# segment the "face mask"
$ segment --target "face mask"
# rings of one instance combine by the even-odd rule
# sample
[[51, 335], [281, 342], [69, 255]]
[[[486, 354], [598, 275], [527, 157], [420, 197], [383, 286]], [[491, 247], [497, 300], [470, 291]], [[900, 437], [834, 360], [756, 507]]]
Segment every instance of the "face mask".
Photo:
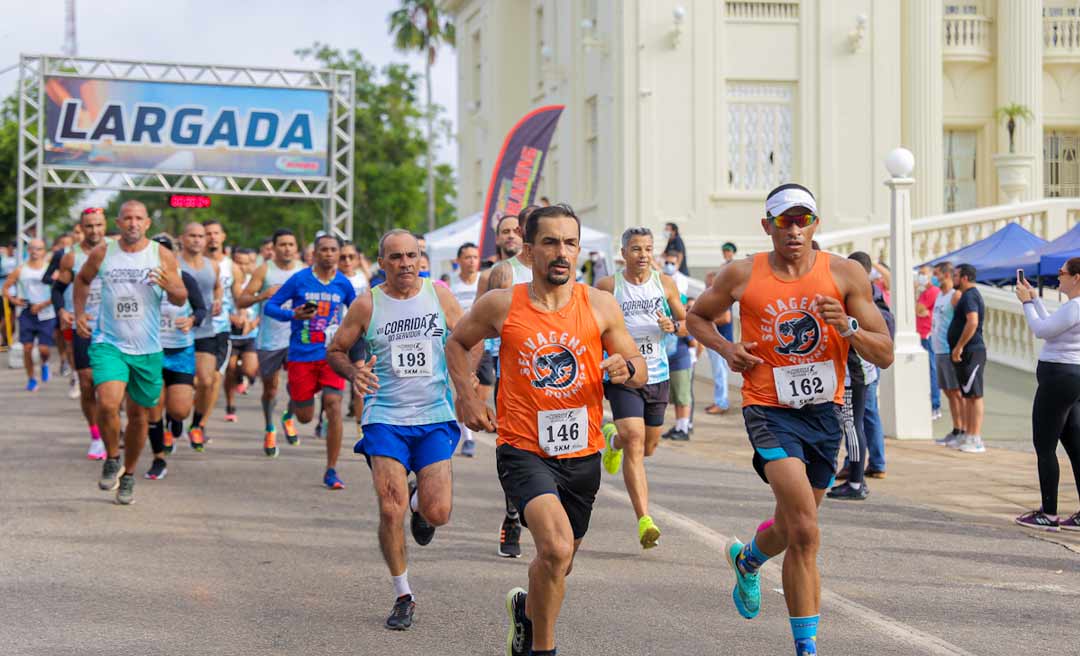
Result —
[[430, 278], [430, 271], [422, 271], [417, 275], [422, 278]]
[[676, 266], [672, 263], [664, 263], [663, 268], [663, 272], [668, 275], [674, 275], [676, 271]]
[[920, 273], [917, 277], [917, 284], [922, 287], [924, 287], [930, 282], [929, 277], [925, 274]]
[[931, 285], [936, 286], [940, 287], [940, 282], [939, 278], [935, 275], [931, 277]]
[[665, 238], [669, 239], [672, 237], [673, 233], [669, 230], [664, 230], [664, 232]]

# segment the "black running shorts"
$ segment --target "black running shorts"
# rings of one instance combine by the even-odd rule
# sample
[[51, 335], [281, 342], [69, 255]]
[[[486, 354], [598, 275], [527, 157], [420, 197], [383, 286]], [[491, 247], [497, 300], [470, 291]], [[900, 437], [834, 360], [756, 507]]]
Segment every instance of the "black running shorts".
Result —
[[644, 418], [645, 425], [651, 427], [659, 427], [665, 424], [665, 413], [669, 398], [669, 380], [656, 383], [648, 384], [640, 388], [634, 388], [608, 383], [604, 383], [604, 394], [609, 402], [614, 419], [637, 418]]
[[961, 362], [953, 363], [963, 398], [981, 398], [983, 394], [983, 380], [986, 361], [986, 349], [966, 350], [962, 353]]
[[216, 369], [220, 369], [228, 357], [229, 349], [229, 332], [222, 332], [210, 337], [195, 339], [195, 349], [196, 353], [209, 353], [214, 355], [216, 360]]
[[498, 446], [496, 454], [498, 475], [505, 494], [518, 509], [523, 525], [527, 526], [525, 515], [525, 507], [532, 499], [545, 494], [553, 494], [558, 497], [569, 519], [575, 540], [583, 538], [588, 529], [593, 505], [601, 480], [601, 454], [597, 453], [578, 458], [546, 458], [534, 453], [503, 444]]

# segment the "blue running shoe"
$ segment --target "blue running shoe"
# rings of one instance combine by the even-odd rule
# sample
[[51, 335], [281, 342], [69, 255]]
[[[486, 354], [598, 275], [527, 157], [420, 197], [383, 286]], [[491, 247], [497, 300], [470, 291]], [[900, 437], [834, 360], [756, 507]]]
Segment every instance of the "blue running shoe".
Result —
[[25, 390], [29, 392], [35, 392], [38, 388], [38, 383], [36, 379], [30, 379], [27, 384]]
[[816, 638], [804, 638], [796, 641], [795, 644], [796, 656], [817, 656], [818, 653], [816, 649]]
[[462, 446], [460, 451], [462, 456], [470, 458], [475, 457], [476, 451], [476, 444], [475, 439], [471, 440], [467, 440], [463, 441]]
[[43, 363], [41, 366], [41, 379], [43, 383], [47, 383], [50, 379], [50, 372], [49, 365]]
[[760, 596], [759, 573], [743, 574], [737, 565], [737, 559], [745, 545], [736, 539], [732, 539], [727, 546], [725, 552], [728, 563], [735, 575], [736, 581], [732, 594], [735, 606], [740, 615], [747, 619], [752, 619], [758, 615], [760, 610]]
[[345, 489], [345, 485], [336, 473], [335, 469], [329, 467], [324, 474], [324, 484], [328, 489], [335, 490]]

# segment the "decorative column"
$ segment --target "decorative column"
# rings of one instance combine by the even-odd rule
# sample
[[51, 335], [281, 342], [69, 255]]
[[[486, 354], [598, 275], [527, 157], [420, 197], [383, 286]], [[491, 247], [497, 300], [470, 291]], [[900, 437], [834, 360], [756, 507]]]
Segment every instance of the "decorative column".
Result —
[[[1033, 118], [1029, 120], [1018, 119], [1015, 136], [1015, 155], [1024, 156], [1023, 161], [1028, 162], [1030, 167], [1027, 189], [1020, 193], [1020, 200], [1031, 200], [1043, 197], [1043, 123], [1042, 119], [1043, 65], [1043, 33], [1042, 2], [1007, 0], [998, 0], [996, 21], [997, 27], [997, 107], [1015, 103], [1024, 105], [1032, 111]], [[1009, 153], [1008, 135], [1002, 120], [997, 120], [997, 154]], [[1007, 202], [1008, 191], [1003, 191], [1001, 201]]]
[[[904, 0], [902, 16], [902, 141], [915, 157], [914, 177], [920, 182], [911, 195], [911, 210], [915, 218], [937, 215], [943, 212], [944, 183], [943, 159], [943, 4], [940, 0]], [[895, 263], [889, 262], [891, 266], [896, 269]]]
[[911, 193], [915, 181], [910, 176], [917, 161], [909, 150], [899, 148], [892, 151], [885, 160], [891, 177], [885, 183], [890, 189], [891, 205], [890, 262], [892, 266], [891, 298], [896, 327], [893, 366], [882, 372], [879, 405], [886, 435], [898, 439], [931, 439], [932, 429], [928, 353], [923, 349], [915, 325], [915, 298], [913, 269], [915, 263], [912, 250], [911, 207]]

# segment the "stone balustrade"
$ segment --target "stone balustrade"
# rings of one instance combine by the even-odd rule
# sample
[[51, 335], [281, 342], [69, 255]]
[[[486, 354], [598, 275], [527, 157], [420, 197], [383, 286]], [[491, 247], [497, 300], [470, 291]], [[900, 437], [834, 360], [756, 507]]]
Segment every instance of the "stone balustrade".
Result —
[[987, 16], [960, 14], [951, 14], [944, 17], [943, 28], [942, 54], [946, 61], [989, 62], [992, 56], [992, 47], [993, 31], [992, 22]]
[[1043, 34], [1044, 58], [1049, 63], [1059, 62], [1064, 63], [1080, 61], [1080, 17], [1074, 16], [1048, 16], [1043, 18]]

